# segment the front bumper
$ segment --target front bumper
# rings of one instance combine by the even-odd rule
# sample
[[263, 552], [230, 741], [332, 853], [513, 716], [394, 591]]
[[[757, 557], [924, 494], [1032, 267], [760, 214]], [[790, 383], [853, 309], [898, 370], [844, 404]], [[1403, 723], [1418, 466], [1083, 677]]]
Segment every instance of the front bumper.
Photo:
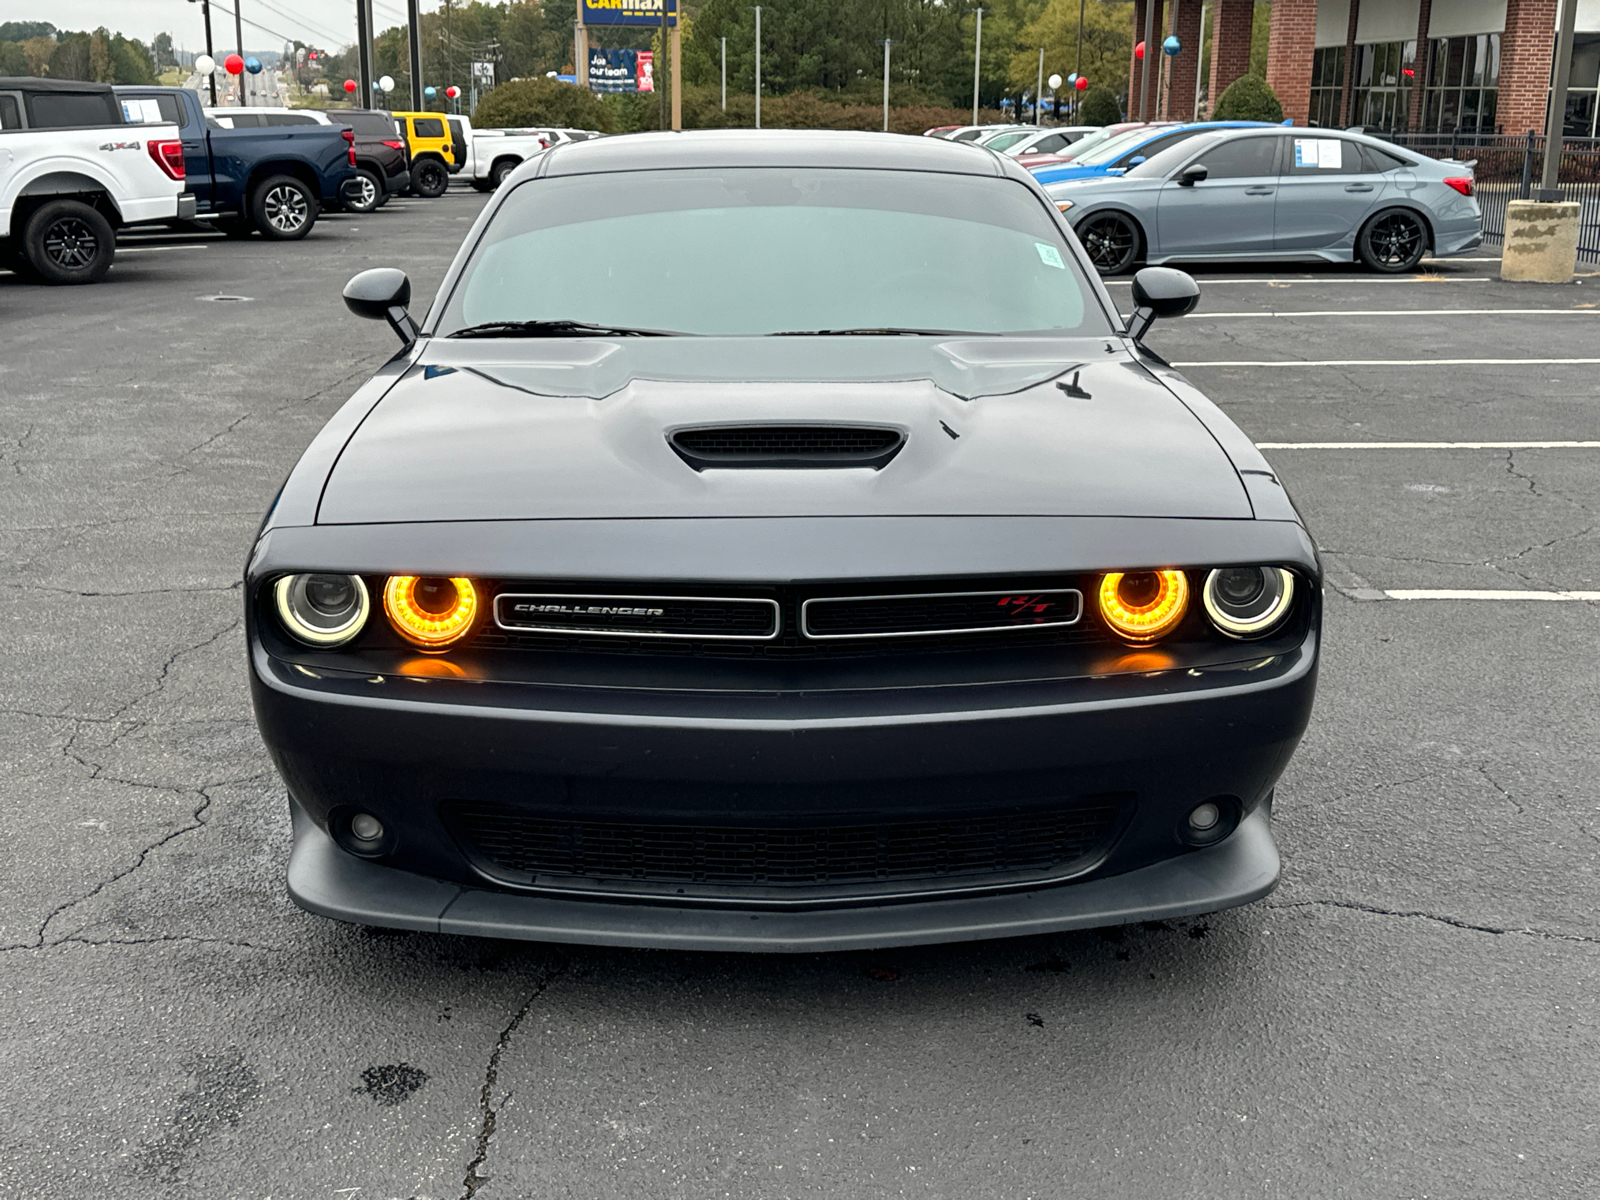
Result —
[[885, 904], [796, 913], [599, 903], [503, 892], [442, 881], [388, 867], [347, 854], [296, 804], [292, 805], [295, 840], [288, 876], [289, 894], [300, 907], [323, 916], [370, 925], [440, 933], [570, 943], [705, 951], [826, 952], [1031, 935], [1201, 914], [1249, 903], [1268, 895], [1277, 885], [1281, 861], [1271, 832], [1271, 801], [1258, 806], [1228, 839], [1212, 847], [1124, 874], [1034, 891], [916, 903]]

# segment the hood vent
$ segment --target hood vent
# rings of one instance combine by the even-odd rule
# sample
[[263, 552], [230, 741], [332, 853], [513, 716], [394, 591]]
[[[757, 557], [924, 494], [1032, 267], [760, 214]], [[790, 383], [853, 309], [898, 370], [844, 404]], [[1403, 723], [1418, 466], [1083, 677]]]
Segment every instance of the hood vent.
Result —
[[670, 432], [667, 440], [676, 453], [697, 471], [727, 468], [862, 468], [881, 469], [901, 450], [907, 433], [896, 428], [830, 424], [759, 424], [706, 426], [680, 429]]

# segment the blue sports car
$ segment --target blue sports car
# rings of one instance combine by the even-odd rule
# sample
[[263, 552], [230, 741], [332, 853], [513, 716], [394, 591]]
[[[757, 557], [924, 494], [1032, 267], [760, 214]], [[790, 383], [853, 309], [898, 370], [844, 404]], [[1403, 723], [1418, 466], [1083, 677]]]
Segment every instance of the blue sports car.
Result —
[[1392, 274], [1413, 269], [1427, 252], [1441, 257], [1468, 251], [1482, 243], [1482, 220], [1470, 165], [1448, 160], [1436, 160], [1367, 136], [1332, 131], [1261, 127], [1230, 130], [1212, 128], [1152, 155], [1120, 175], [1062, 180], [1045, 189], [1072, 225], [1101, 275], [1115, 275], [1140, 262], [1279, 259], [1362, 262], [1374, 270]]
[[1116, 136], [1062, 164], [1037, 168], [1033, 173], [1042, 186], [1070, 179], [1095, 178], [1119, 175], [1163, 151], [1201, 134], [1219, 130], [1246, 128], [1277, 128], [1260, 122], [1246, 121], [1229, 121], [1180, 124], [1148, 125]]

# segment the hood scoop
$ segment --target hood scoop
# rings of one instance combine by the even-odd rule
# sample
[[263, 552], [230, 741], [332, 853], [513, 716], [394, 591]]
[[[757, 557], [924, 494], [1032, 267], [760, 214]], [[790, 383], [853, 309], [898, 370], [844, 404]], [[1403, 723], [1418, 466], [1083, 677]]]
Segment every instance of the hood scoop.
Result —
[[761, 424], [713, 425], [679, 428], [668, 433], [669, 446], [694, 470], [723, 469], [785, 469], [860, 468], [881, 469], [903, 448], [908, 434], [902, 429], [869, 425], [807, 423], [803, 424]]

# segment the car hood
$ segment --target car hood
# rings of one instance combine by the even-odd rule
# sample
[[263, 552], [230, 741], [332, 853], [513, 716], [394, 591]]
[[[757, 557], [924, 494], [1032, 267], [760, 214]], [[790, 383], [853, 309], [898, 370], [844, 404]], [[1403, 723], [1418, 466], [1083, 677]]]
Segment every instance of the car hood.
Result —
[[[350, 438], [327, 481], [317, 519], [323, 524], [565, 518], [935, 515], [1087, 515], [1250, 519], [1253, 512], [1234, 465], [1202, 423], [1114, 339], [941, 339], [909, 338], [686, 338], [543, 341], [431, 341]], [[871, 424], [904, 430], [904, 448], [883, 468], [694, 469], [669, 446], [667, 434], [684, 426], [800, 422]]]

